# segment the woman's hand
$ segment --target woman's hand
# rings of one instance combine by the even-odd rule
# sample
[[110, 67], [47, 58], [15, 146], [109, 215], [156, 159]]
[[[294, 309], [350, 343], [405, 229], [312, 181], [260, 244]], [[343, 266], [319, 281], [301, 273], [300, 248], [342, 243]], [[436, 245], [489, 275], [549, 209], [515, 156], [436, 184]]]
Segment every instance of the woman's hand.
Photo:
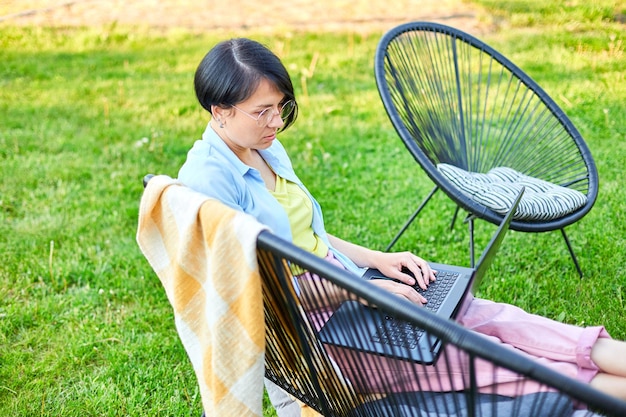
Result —
[[419, 305], [424, 305], [427, 301], [425, 297], [424, 297], [410, 285], [407, 285], [401, 282], [385, 279], [372, 279], [368, 282], [376, 286], [396, 295], [403, 297], [412, 302]]
[[372, 260], [373, 266], [386, 276], [390, 278], [396, 279], [408, 285], [413, 286], [416, 284], [421, 288], [425, 290], [430, 283], [435, 280], [435, 271], [431, 269], [428, 263], [423, 259], [409, 252], [397, 252], [393, 253], [381, 252], [376, 252]]
[[404, 297], [419, 304], [424, 304], [427, 300], [414, 289], [415, 285], [425, 290], [430, 283], [435, 280], [435, 273], [426, 261], [409, 252], [400, 252], [390, 253], [373, 250], [343, 240], [332, 235], [328, 235], [331, 245], [350, 258], [358, 266], [378, 269], [384, 275], [397, 281], [382, 279], [371, 280], [372, 283], [393, 293]]

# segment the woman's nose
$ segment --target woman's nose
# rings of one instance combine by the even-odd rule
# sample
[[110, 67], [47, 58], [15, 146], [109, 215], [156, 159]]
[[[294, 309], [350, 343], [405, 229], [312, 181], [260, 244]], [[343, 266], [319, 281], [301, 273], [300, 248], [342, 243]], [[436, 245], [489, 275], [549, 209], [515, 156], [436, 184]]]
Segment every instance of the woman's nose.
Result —
[[281, 112], [273, 112], [272, 110], [272, 116], [270, 120], [270, 124], [269, 122], [267, 126], [279, 128], [283, 126], [284, 125], [284, 121], [281, 116]]

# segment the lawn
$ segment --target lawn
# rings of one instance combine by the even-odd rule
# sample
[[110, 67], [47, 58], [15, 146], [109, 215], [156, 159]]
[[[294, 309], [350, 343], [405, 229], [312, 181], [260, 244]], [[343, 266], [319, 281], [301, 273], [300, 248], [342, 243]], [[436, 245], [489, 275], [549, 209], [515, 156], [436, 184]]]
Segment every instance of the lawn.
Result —
[[[0, 25], [0, 341], [0, 416], [200, 416], [202, 406], [192, 370], [175, 332], [171, 309], [157, 279], [134, 243], [142, 175], [153, 172], [175, 176], [189, 148], [202, 133], [208, 118], [197, 103], [192, 90], [192, 74], [203, 55], [217, 41], [237, 34], [221, 32], [198, 34], [178, 30], [167, 32], [121, 27], [47, 29]], [[579, 279], [559, 233], [530, 234], [510, 233], [479, 295], [515, 304], [532, 312], [577, 325], [604, 324], [614, 337], [626, 340], [626, 270], [624, 265], [626, 194], [622, 167], [626, 157], [626, 58], [624, 54], [624, 2], [603, 0], [591, 6], [582, 1], [510, 2], [478, 0], [489, 13], [485, 18], [499, 29], [479, 37], [503, 53], [536, 80], [566, 112], [586, 140], [596, 160], [601, 182], [598, 203], [587, 216], [567, 229], [586, 277]], [[294, 80], [300, 105], [300, 120], [280, 137], [292, 156], [297, 171], [324, 208], [328, 230], [344, 238], [382, 250], [432, 186], [397, 137], [380, 103], [373, 75], [373, 56], [380, 34], [251, 33], [282, 57]], [[447, 230], [455, 206], [440, 193], [435, 198], [444, 208], [428, 207], [394, 249], [408, 249], [434, 261], [468, 263], [468, 233], [463, 223]], [[485, 244], [495, 227], [478, 221], [476, 235], [478, 248]], [[268, 405], [265, 416], [275, 415]]]

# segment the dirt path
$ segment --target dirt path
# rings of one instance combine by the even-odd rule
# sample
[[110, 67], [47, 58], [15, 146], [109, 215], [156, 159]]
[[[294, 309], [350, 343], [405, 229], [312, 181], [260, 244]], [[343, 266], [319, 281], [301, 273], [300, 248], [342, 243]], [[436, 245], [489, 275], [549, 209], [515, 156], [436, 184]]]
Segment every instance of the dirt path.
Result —
[[141, 25], [164, 28], [179, 27], [195, 30], [216, 30], [220, 29], [241, 31], [304, 30], [325, 31], [344, 30], [360, 32], [384, 31], [400, 23], [415, 20], [425, 20], [443, 23], [477, 34], [484, 32], [486, 25], [480, 21], [480, 11], [460, 0], [243, 0], [72, 0], [0, 0], [0, 24], [58, 26], [122, 24]]

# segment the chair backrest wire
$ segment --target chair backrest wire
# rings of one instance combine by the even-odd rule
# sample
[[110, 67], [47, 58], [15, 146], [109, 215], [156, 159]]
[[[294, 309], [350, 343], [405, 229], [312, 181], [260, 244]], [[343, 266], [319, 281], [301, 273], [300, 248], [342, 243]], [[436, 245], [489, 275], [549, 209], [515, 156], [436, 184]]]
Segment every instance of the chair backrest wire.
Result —
[[[385, 55], [385, 70], [393, 104], [402, 120], [410, 128], [410, 133], [432, 163], [450, 163], [470, 171], [484, 172], [496, 166], [506, 166], [558, 184], [572, 182], [561, 178], [571, 176], [570, 172], [587, 171], [579, 150], [570, 138], [571, 128], [561, 123], [535, 84], [502, 65], [503, 61], [488, 53], [483, 45], [476, 45], [461, 37], [439, 31], [401, 32], [387, 44]], [[563, 163], [549, 170], [535, 158], [527, 158], [530, 151], [535, 155], [538, 148], [549, 154], [558, 153]], [[585, 191], [584, 184], [578, 181], [578, 189]]]

